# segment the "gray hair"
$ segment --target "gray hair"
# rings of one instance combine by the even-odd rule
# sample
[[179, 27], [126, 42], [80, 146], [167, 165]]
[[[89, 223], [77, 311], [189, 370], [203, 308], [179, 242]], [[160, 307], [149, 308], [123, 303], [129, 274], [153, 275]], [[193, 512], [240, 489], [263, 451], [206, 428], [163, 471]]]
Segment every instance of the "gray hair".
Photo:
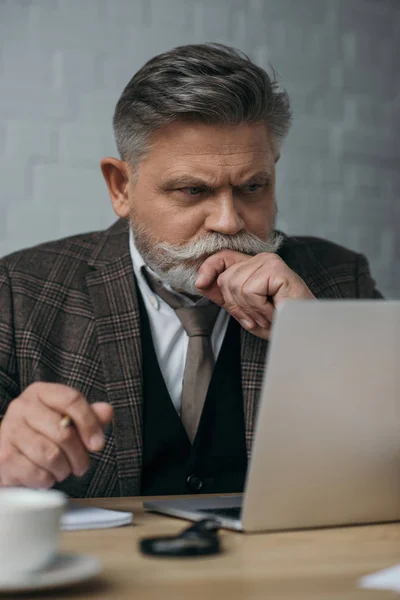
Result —
[[254, 64], [248, 56], [236, 49], [220, 44], [213, 43], [181, 46], [152, 58], [136, 73], [127, 85], [117, 103], [114, 114], [113, 125], [117, 147], [122, 160], [133, 165], [146, 155], [148, 138], [155, 130], [176, 120], [222, 125], [237, 125], [244, 122], [251, 123], [265, 122], [271, 134], [274, 151], [278, 156], [280, 147], [290, 127], [291, 119], [290, 101], [287, 92], [279, 86], [274, 70], [271, 78], [264, 69]]

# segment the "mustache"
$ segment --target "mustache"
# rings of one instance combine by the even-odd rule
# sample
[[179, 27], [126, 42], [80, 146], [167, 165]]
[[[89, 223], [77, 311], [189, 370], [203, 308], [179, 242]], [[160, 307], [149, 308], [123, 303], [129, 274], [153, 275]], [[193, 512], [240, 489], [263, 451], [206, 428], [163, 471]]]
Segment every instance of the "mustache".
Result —
[[273, 231], [265, 241], [264, 241], [254, 234], [243, 231], [233, 235], [228, 235], [215, 232], [209, 233], [195, 241], [189, 242], [180, 246], [175, 246], [165, 243], [157, 243], [157, 250], [163, 254], [163, 258], [172, 261], [187, 261], [194, 260], [211, 255], [223, 250], [230, 250], [253, 256], [263, 252], [268, 252], [275, 253], [281, 247], [283, 240], [283, 236]]

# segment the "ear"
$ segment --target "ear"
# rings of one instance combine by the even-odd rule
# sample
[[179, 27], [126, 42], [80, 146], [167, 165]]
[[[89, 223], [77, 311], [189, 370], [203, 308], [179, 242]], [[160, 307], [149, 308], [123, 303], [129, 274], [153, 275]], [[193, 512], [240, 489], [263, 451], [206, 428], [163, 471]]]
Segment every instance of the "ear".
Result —
[[119, 217], [125, 218], [129, 216], [129, 198], [128, 194], [129, 182], [129, 169], [127, 163], [118, 159], [110, 157], [106, 157], [101, 160], [100, 164], [103, 175], [107, 185], [114, 211]]

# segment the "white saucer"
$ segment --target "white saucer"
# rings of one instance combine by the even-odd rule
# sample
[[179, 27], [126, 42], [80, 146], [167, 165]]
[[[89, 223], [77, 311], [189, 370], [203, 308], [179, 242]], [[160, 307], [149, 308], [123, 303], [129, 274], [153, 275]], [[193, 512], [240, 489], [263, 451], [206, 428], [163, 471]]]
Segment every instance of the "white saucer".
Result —
[[85, 581], [97, 575], [101, 571], [102, 566], [99, 560], [92, 556], [73, 553], [63, 553], [58, 554], [52, 563], [42, 570], [24, 575], [16, 574], [12, 577], [8, 577], [0, 576], [0, 594], [13, 592], [17, 593], [28, 591], [57, 588]]

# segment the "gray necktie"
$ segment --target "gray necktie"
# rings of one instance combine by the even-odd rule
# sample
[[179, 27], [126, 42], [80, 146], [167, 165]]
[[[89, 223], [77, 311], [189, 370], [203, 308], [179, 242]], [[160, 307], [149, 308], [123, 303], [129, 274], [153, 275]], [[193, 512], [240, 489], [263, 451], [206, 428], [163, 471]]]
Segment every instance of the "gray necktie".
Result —
[[189, 341], [185, 364], [181, 403], [181, 419], [191, 443], [194, 440], [200, 419], [212, 374], [214, 365], [214, 357], [211, 342], [211, 335], [220, 307], [214, 303], [184, 307], [178, 298], [151, 275], [142, 269], [150, 288], [171, 307], [174, 309], [186, 332], [189, 337]]

